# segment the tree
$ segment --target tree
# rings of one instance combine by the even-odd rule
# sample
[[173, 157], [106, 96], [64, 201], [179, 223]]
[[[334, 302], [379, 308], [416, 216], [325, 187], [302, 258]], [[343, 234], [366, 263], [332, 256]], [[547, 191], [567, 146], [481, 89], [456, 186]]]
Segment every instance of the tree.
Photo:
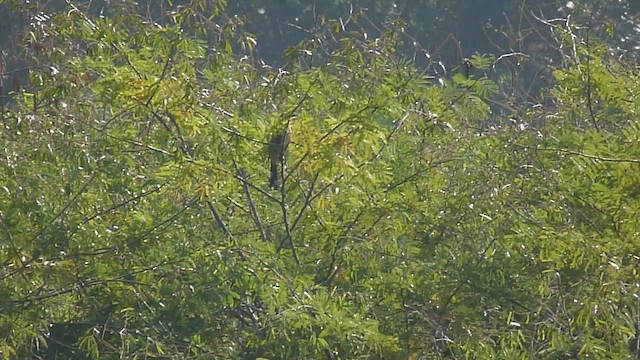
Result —
[[[226, 12], [222, 2], [192, 2], [161, 12], [162, 22], [143, 17], [133, 2], [98, 17], [91, 8], [69, 3], [63, 13], [37, 17], [26, 44], [32, 63], [31, 86], [14, 95], [17, 103], [3, 113], [0, 225], [3, 231], [0, 313], [0, 353], [5, 358], [345, 358], [555, 358], [583, 356], [620, 358], [637, 354], [638, 300], [635, 294], [638, 243], [636, 69], [608, 53], [606, 42], [595, 37], [583, 42], [576, 24], [551, 25], [561, 64], [552, 69], [556, 82], [537, 106], [506, 104], [505, 83], [492, 80], [499, 57], [476, 54], [442, 77], [401, 55], [410, 40], [402, 20], [388, 21], [377, 38], [366, 37], [339, 20], [320, 22], [312, 37], [286, 49], [287, 68], [270, 67], [255, 56], [256, 36], [241, 31], [242, 21]], [[269, 187], [270, 160], [267, 154], [273, 136], [284, 128], [291, 137], [282, 166], [277, 166], [279, 186]], [[491, 115], [496, 103], [511, 112], [505, 119]]]

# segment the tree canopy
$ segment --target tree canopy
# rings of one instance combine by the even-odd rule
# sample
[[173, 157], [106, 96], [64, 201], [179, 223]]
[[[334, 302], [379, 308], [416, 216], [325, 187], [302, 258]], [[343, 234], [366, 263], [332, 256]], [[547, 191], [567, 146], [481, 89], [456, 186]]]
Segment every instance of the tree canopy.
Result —
[[[3, 81], [0, 186], [0, 356], [5, 359], [239, 359], [368, 359], [491, 358], [502, 359], [637, 358], [640, 347], [640, 141], [640, 79], [633, 49], [619, 46], [634, 41], [634, 35], [612, 21], [617, 9], [592, 1], [577, 1], [572, 5], [513, 3], [503, 9], [505, 15], [523, 14], [529, 35], [508, 16], [479, 26], [505, 36], [494, 53], [486, 44], [456, 57], [421, 43], [413, 31], [441, 37], [435, 43], [447, 43], [440, 23], [421, 23], [414, 9], [424, 4], [442, 24], [455, 17], [463, 28], [478, 7], [462, 1], [373, 2], [367, 10], [359, 2], [330, 1], [316, 7], [305, 1], [227, 3], [223, 0], [140, 3], [70, 1], [48, 5], [0, 0], [12, 17], [29, 20], [20, 26], [15, 23], [15, 61], [5, 52], [0, 65]], [[276, 187], [271, 184], [268, 150], [276, 133], [289, 136]], [[269, 61], [269, 44], [279, 36], [288, 41], [278, 60]], [[296, 11], [312, 20], [301, 25], [282, 20]], [[486, 16], [506, 2], [494, 0], [477, 16]], [[278, 4], [290, 8], [273, 16]], [[471, 39], [475, 31], [455, 36]]]

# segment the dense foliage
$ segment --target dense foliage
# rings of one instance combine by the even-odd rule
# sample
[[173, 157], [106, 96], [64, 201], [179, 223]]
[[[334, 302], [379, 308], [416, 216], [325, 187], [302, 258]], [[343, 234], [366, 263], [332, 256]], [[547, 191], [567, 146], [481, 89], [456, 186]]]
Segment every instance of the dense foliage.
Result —
[[[540, 95], [525, 93], [516, 74], [509, 78], [499, 66], [527, 54], [516, 52], [503, 56], [475, 54], [443, 75], [403, 54], [408, 46], [415, 46], [402, 19], [389, 17], [375, 37], [363, 35], [360, 15], [319, 21], [310, 36], [284, 50], [287, 67], [273, 67], [254, 56], [261, 36], [243, 31], [243, 18], [231, 16], [223, 1], [196, 1], [162, 9], [162, 22], [151, 22], [132, 1], [101, 15], [71, 1], [51, 15], [35, 14], [24, 38], [23, 54], [30, 65], [30, 82], [13, 93], [1, 116], [0, 227], [2, 231], [0, 253], [0, 354], [3, 358], [334, 359], [497, 358], [501, 359], [636, 358], [640, 347], [640, 219], [639, 76], [627, 53], [614, 53], [607, 40], [586, 31], [584, 24], [541, 19], [549, 32], [546, 73], [554, 77]], [[273, 135], [285, 130], [290, 136], [279, 189], [269, 188], [269, 163], [265, 149]]]

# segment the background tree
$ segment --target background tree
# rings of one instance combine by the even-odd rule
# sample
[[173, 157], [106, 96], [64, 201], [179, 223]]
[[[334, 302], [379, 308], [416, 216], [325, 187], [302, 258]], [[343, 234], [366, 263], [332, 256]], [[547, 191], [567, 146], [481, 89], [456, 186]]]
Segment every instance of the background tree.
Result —
[[[385, 15], [375, 21], [365, 12], [317, 20], [309, 34], [285, 49], [286, 68], [270, 66], [255, 49], [264, 41], [242, 28], [253, 26], [221, 2], [185, 2], [173, 7], [161, 2], [149, 8], [125, 1], [119, 8], [99, 3], [64, 3], [47, 15], [35, 13], [23, 43], [30, 67], [30, 83], [12, 94], [15, 103], [3, 110], [0, 225], [2, 229], [0, 288], [0, 353], [5, 358], [374, 358], [620, 358], [638, 356], [638, 219], [637, 72], [630, 53], [612, 48], [614, 37], [604, 38], [606, 9], [584, 2], [588, 33], [582, 23], [531, 16], [549, 32], [541, 33], [554, 82], [539, 96], [521, 87], [521, 70], [507, 61], [526, 58], [520, 50], [494, 56], [468, 53], [456, 68], [443, 63], [408, 32], [407, 22], [383, 12], [383, 1], [370, 10]], [[286, 128], [291, 140], [277, 189], [270, 189], [268, 148], [273, 134]], [[429, 54], [433, 61], [419, 62], [415, 54]]]

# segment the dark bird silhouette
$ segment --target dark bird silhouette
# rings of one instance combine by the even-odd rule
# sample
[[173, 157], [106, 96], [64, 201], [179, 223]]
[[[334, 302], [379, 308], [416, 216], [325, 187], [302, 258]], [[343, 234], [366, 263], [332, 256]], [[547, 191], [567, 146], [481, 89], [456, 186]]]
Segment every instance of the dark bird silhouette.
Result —
[[280, 185], [278, 178], [279, 169], [278, 164], [283, 165], [286, 151], [290, 141], [290, 136], [285, 130], [274, 135], [269, 141], [267, 150], [270, 162], [270, 171], [269, 184], [272, 189], [278, 189]]

